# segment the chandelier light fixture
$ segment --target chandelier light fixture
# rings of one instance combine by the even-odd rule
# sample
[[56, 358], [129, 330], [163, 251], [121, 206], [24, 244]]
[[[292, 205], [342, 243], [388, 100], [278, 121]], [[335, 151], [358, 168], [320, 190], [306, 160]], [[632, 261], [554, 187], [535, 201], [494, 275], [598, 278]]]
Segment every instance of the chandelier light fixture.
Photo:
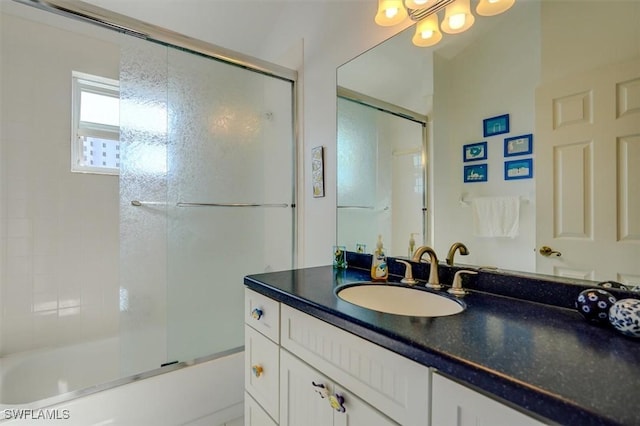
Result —
[[[413, 44], [420, 47], [428, 47], [437, 44], [443, 37], [442, 32], [453, 34], [461, 33], [469, 29], [475, 22], [475, 16], [471, 13], [470, 0], [378, 0], [378, 10], [374, 21], [381, 26], [391, 26], [400, 24], [408, 18], [416, 23], [416, 30], [412, 40]], [[515, 0], [479, 0], [476, 9], [476, 14], [483, 16], [493, 16], [504, 12], [513, 6]], [[444, 9], [444, 15], [441, 22], [439, 21], [438, 12]]]

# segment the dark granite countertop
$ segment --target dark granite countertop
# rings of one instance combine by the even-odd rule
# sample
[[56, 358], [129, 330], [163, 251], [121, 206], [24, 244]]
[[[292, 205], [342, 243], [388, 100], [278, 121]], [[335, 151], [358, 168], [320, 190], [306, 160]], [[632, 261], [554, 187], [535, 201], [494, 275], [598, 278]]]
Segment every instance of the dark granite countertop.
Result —
[[464, 312], [452, 316], [432, 318], [409, 317], [376, 312], [347, 303], [335, 296], [334, 288], [345, 283], [370, 280], [368, 271], [359, 269], [337, 270], [327, 266], [246, 276], [244, 282], [247, 287], [314, 316], [424, 365], [435, 368], [441, 372], [483, 392], [491, 394], [504, 402], [563, 425], [640, 425], [640, 408], [637, 403], [640, 392], [640, 342], [617, 333], [611, 328], [589, 324], [574, 310], [477, 291], [470, 292], [463, 300], [467, 307]]

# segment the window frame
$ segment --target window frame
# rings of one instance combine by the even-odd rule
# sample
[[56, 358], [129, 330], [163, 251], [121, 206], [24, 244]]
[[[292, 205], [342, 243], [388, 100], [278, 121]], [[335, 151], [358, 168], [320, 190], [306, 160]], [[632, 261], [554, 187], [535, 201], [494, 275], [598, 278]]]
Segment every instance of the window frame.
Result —
[[120, 98], [119, 81], [112, 79], [72, 70], [72, 109], [71, 132], [71, 172], [113, 175], [119, 175], [119, 167], [101, 167], [82, 164], [84, 160], [83, 143], [83, 137], [90, 137], [120, 142], [120, 127], [118, 126], [81, 121], [81, 96], [83, 92], [118, 98]]

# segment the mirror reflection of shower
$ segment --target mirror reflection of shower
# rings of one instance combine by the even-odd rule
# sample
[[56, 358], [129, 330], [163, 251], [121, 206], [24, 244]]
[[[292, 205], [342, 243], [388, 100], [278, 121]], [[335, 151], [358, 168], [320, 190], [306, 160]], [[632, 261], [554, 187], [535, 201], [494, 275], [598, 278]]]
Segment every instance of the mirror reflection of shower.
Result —
[[422, 245], [426, 239], [427, 228], [425, 218], [426, 194], [425, 189], [426, 117], [370, 98], [361, 99], [353, 92], [339, 90], [337, 121], [338, 125], [337, 194], [338, 199], [337, 220], [337, 244], [345, 246], [349, 251], [359, 251], [358, 247], [365, 247], [364, 252], [371, 253], [375, 248], [377, 236], [382, 235], [388, 255], [409, 256], [410, 239], [417, 245]]

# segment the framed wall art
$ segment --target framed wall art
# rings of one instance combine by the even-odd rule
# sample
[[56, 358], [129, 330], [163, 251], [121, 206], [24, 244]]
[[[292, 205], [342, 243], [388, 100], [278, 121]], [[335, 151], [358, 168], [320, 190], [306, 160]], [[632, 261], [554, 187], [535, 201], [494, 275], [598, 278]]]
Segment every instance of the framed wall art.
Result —
[[528, 179], [533, 177], [533, 161], [530, 157], [525, 159], [522, 159], [509, 161], [505, 161], [504, 166], [504, 180]]
[[517, 136], [504, 139], [504, 157], [527, 155], [533, 153], [533, 141], [532, 134], [527, 134], [525, 135]]
[[464, 166], [464, 183], [479, 182], [486, 182], [487, 180], [488, 165], [485, 163], [481, 164], [476, 164]]
[[325, 196], [324, 185], [324, 176], [323, 153], [323, 149], [322, 145], [317, 147], [312, 148], [312, 181], [313, 197], [316, 198]]
[[486, 137], [501, 134], [507, 133], [510, 131], [509, 118], [509, 114], [505, 114], [503, 115], [497, 116], [489, 118], [483, 120], [483, 136]]
[[475, 143], [463, 145], [463, 162], [467, 162], [487, 159], [487, 142], [485, 141], [483, 142]]

